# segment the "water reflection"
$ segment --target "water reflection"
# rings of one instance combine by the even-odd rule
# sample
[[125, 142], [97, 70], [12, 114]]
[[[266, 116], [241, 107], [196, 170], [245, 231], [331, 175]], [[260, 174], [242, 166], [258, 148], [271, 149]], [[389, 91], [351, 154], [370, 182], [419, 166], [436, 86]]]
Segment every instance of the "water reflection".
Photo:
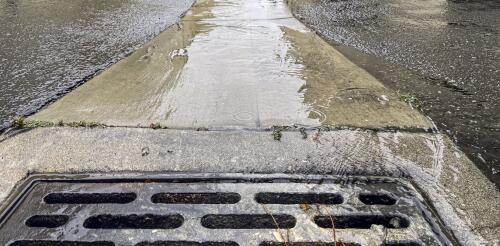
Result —
[[[232, 1], [214, 1], [210, 7], [213, 17], [201, 18], [196, 22], [212, 27], [209, 32], [197, 35], [191, 45], [187, 47], [189, 58], [178, 83], [182, 85], [170, 93], [169, 106], [176, 109], [175, 113], [164, 119], [167, 125], [179, 126], [232, 127], [267, 127], [273, 125], [298, 123], [315, 124], [307, 119], [306, 108], [302, 103], [301, 95], [296, 91], [305, 82], [296, 76], [300, 66], [284, 58], [288, 52], [289, 44], [284, 41], [280, 26], [293, 22], [288, 19], [273, 20], [277, 18], [291, 18], [285, 8], [276, 8], [276, 3], [265, 1], [256, 1], [252, 2], [230, 0]], [[187, 16], [186, 21], [190, 21], [191, 17]]]
[[35, 116], [39, 120], [94, 121], [112, 125], [143, 126], [159, 123], [168, 127], [193, 128], [203, 127], [214, 128], [266, 128], [275, 125], [299, 125], [316, 126], [323, 124], [338, 126], [377, 127], [394, 126], [399, 127], [429, 127], [428, 120], [399, 100], [372, 76], [352, 63], [294, 18], [283, 1], [200, 0], [186, 15], [177, 27], [171, 28], [129, 57]]

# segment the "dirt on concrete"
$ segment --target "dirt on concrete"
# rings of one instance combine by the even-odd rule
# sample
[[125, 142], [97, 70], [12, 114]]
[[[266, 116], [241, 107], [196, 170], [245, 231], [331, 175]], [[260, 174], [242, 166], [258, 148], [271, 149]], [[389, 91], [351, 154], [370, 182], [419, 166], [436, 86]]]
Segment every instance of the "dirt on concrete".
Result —
[[414, 98], [426, 115], [430, 116], [441, 130], [446, 131], [469, 156], [490, 180], [500, 185], [500, 62], [499, 58], [500, 12], [500, 1], [450, 1], [368, 0], [344, 1], [316, 0], [289, 0], [292, 11], [300, 20], [316, 31], [350, 59], [367, 70], [389, 87], [400, 91], [403, 96]]

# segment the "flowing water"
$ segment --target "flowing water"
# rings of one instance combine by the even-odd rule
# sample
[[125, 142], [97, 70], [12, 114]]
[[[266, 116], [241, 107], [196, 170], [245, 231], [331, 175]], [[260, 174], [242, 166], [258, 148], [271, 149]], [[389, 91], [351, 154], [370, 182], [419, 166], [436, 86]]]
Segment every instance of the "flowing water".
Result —
[[370, 0], [348, 1], [313, 0], [290, 0], [289, 3], [295, 13], [301, 20], [328, 40], [335, 43], [337, 47], [341, 44], [361, 50], [364, 54], [347, 49], [342, 52], [366, 69], [390, 88], [411, 94], [420, 101], [422, 110], [435, 122], [439, 129], [447, 132], [487, 176], [500, 187], [500, 27], [500, 1], [493, 0], [471, 1], [449, 0]]
[[0, 129], [4, 127], [17, 115], [29, 114], [83, 82], [98, 71], [115, 62], [178, 20], [179, 16], [189, 8], [193, 1], [187, 0], [77, 0], [0, 0]]
[[351, 62], [293, 17], [284, 1], [260, 0], [199, 0], [187, 13], [179, 24], [167, 30], [133, 54], [33, 117], [38, 120], [71, 122], [78, 121], [94, 121], [115, 126], [149, 126], [154, 123], [169, 127], [190, 128], [266, 128], [276, 125], [290, 125], [297, 124], [310, 126], [325, 125], [376, 128], [388, 127], [409, 128], [427, 128], [431, 126], [427, 119], [400, 100], [394, 92], [386, 88], [371, 75]]

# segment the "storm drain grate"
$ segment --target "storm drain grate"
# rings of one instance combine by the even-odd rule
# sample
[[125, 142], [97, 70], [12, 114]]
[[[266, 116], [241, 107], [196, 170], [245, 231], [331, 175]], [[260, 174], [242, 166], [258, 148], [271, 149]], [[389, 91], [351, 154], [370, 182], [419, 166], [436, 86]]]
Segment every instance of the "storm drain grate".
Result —
[[402, 179], [365, 177], [322, 177], [254, 176], [198, 175], [179, 175], [123, 179], [115, 178], [74, 178], [70, 176], [51, 178], [40, 176], [32, 179], [14, 203], [3, 213], [0, 230], [0, 244], [16, 246], [110, 246], [114, 245], [159, 246], [315, 246], [346, 245], [447, 245], [451, 244], [442, 232], [435, 218], [426, 208], [425, 201], [409, 182]]

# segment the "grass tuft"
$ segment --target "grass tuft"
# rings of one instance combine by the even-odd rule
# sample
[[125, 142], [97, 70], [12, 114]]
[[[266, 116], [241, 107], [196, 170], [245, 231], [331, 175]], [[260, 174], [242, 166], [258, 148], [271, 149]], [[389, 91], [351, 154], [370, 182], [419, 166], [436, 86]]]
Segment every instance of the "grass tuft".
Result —
[[272, 126], [271, 130], [273, 131], [272, 135], [275, 141], [281, 141], [282, 136], [282, 131], [287, 130], [291, 128], [290, 126], [280, 126], [274, 125], [276, 126]]
[[398, 96], [399, 94], [399, 99], [404, 102], [405, 102], [411, 106], [411, 107], [419, 109], [422, 105], [422, 103], [418, 98], [416, 95], [409, 93], [403, 93], [399, 91], [397, 91]]
[[15, 127], [19, 128], [23, 128], [25, 127], [25, 123], [26, 119], [24, 117], [20, 116], [21, 117], [18, 117], [14, 120], [13, 125]]

